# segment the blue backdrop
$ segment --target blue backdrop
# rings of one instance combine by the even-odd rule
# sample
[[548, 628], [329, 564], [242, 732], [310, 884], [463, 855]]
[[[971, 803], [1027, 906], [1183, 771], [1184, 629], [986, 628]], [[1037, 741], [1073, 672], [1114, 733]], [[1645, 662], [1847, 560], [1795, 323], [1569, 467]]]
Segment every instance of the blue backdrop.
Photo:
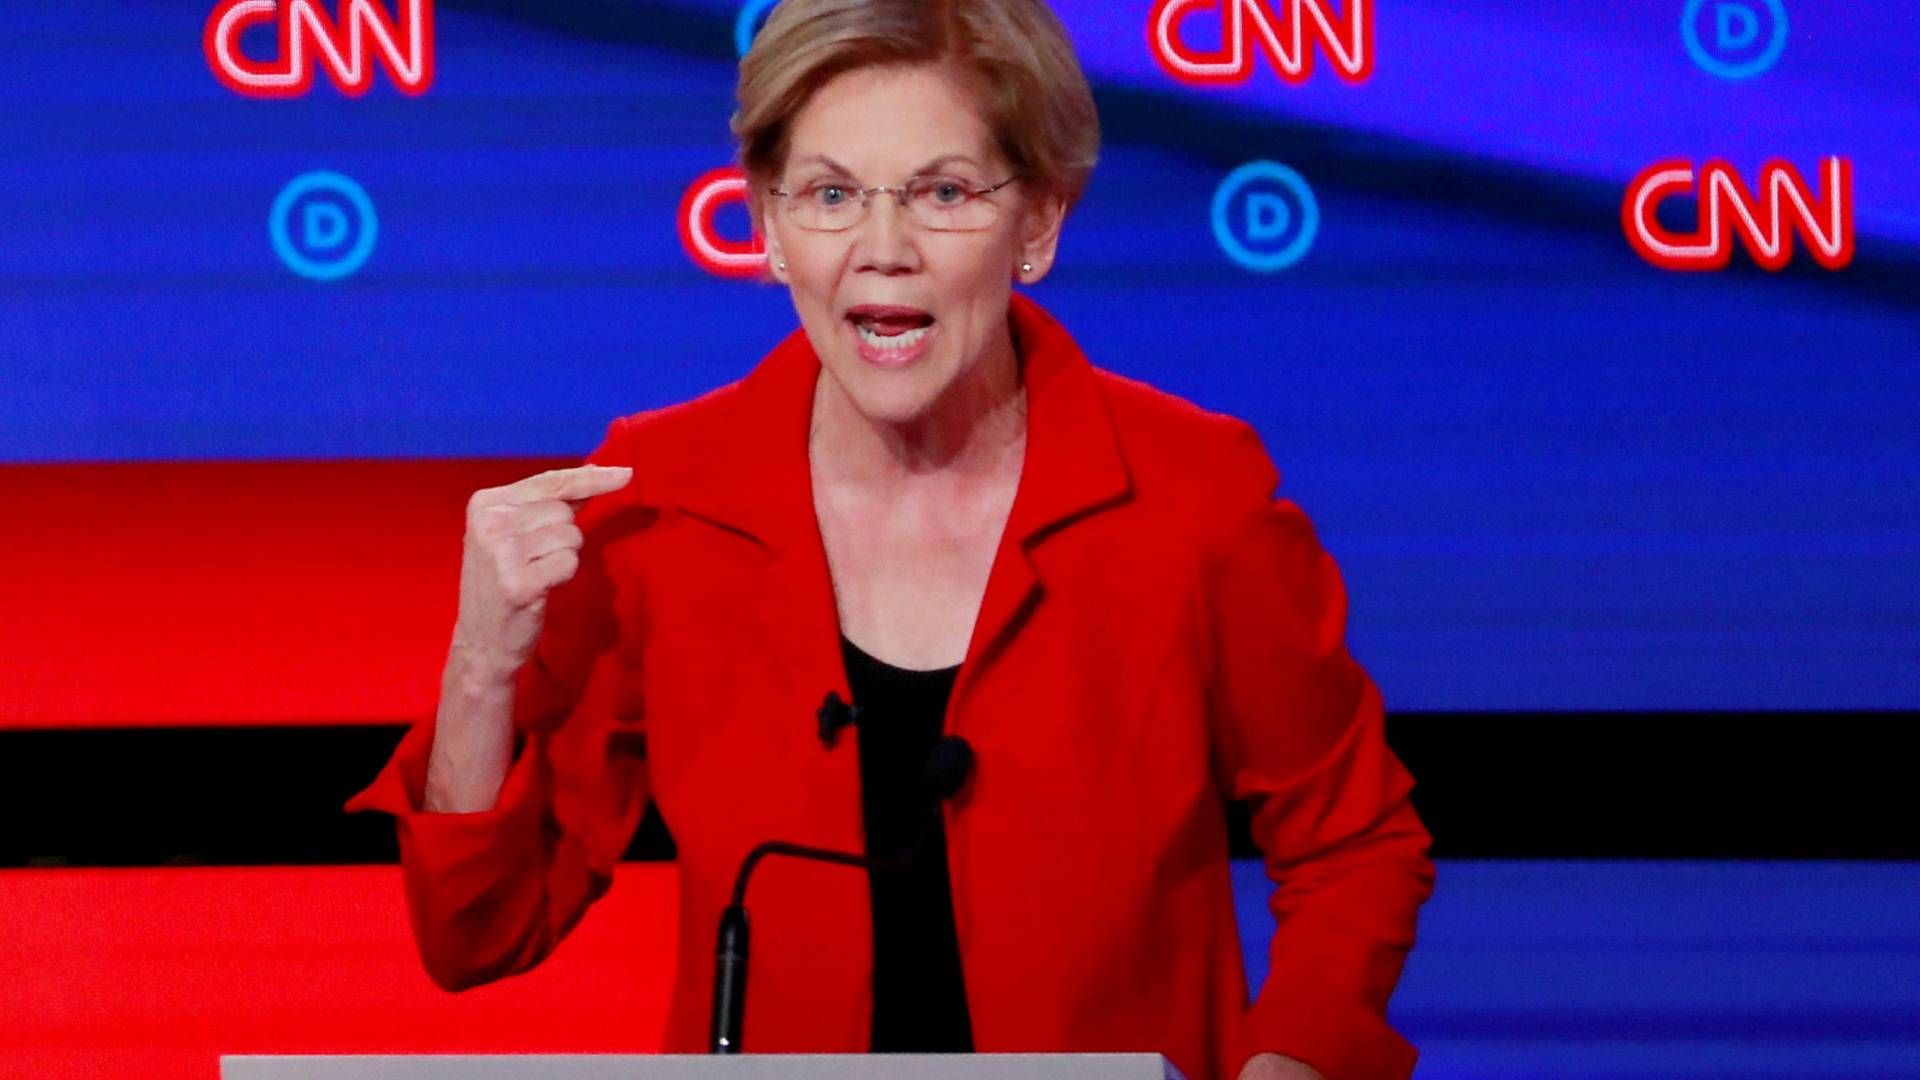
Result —
[[[1037, 298], [1062, 318], [1095, 362], [1252, 421], [1349, 578], [1353, 645], [1397, 709], [1920, 708], [1920, 19], [1910, 5], [1787, 0], [1784, 45], [1763, 70], [1730, 79], [1712, 67], [1765, 61], [1777, 4], [1668, 1], [1397, 0], [1378, 11], [1372, 77], [1350, 84], [1323, 57], [1304, 85], [1285, 85], [1262, 58], [1242, 86], [1177, 84], [1149, 51], [1146, 0], [1056, 2], [1097, 87], [1106, 152]], [[707, 274], [681, 249], [676, 210], [693, 179], [727, 162], [739, 2], [449, 2], [435, 4], [434, 81], [423, 95], [402, 94], [383, 70], [358, 98], [319, 78], [304, 96], [256, 101], [222, 86], [201, 49], [211, 2], [6, 4], [0, 84], [0, 462], [580, 454], [617, 414], [685, 399], [743, 373], [797, 322], [783, 290]], [[1803, 253], [1776, 275], [1737, 250], [1725, 272], [1678, 274], [1643, 262], [1624, 238], [1619, 207], [1633, 176], [1657, 160], [1726, 158], [1755, 185], [1764, 160], [1786, 159], [1812, 181], [1829, 154], [1852, 161], [1858, 256], [1843, 270], [1820, 269]], [[1261, 273], [1235, 262], [1213, 224], [1215, 194], [1238, 167], [1280, 162], [1310, 186], [1319, 226], [1290, 266]], [[294, 215], [276, 246], [268, 220], [290, 183], [320, 169], [349, 177], [366, 198]], [[1224, 226], [1245, 240], [1302, 227], [1310, 212], [1297, 200], [1275, 219], [1230, 204]], [[364, 249], [364, 262], [332, 281], [296, 273], [299, 246]], [[1182, 32], [1197, 47], [1220, 42], [1219, 16], [1199, 15]], [[273, 31], [256, 27], [241, 42], [250, 56], [273, 57]], [[746, 235], [738, 207], [721, 212], [722, 233]]]

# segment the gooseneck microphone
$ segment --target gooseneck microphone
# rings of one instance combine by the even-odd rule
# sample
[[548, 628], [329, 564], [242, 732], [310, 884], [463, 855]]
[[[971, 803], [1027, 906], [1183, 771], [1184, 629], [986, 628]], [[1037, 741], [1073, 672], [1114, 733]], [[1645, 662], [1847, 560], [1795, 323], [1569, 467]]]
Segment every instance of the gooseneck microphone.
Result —
[[[738, 1054], [741, 1049], [749, 954], [749, 931], [745, 898], [752, 871], [765, 856], [780, 855], [867, 869], [908, 867], [931, 833], [942, 803], [958, 792], [972, 772], [974, 756], [970, 745], [960, 736], [947, 735], [936, 741], [921, 774], [921, 788], [930, 810], [914, 843], [899, 858], [877, 858], [784, 841], [766, 841], [753, 848], [743, 860], [735, 879], [730, 903], [720, 918], [716, 951], [716, 963], [710, 1031], [710, 1051], [715, 1054]], [[825, 704], [822, 709], [822, 739], [828, 740]], [[829, 694], [829, 705], [839, 700], [837, 694]]]

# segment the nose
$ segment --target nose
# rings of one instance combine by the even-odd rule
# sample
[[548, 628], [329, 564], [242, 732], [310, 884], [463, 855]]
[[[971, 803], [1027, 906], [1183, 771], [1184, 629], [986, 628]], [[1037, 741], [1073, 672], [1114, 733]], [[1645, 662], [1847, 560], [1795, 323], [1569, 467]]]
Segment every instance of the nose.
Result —
[[873, 195], [864, 219], [855, 229], [854, 269], [859, 270], [870, 269], [884, 273], [910, 272], [918, 268], [920, 259], [915, 234], [914, 224], [900, 198], [892, 192], [880, 192]]

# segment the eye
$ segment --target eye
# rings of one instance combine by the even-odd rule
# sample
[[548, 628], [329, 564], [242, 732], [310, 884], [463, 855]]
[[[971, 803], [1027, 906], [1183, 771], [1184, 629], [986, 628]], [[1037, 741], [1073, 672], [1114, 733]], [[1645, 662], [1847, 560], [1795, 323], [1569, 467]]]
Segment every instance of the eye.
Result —
[[922, 195], [941, 206], [954, 206], [965, 202], [971, 191], [963, 181], [950, 177], [931, 177], [922, 182]]
[[845, 183], [832, 181], [820, 181], [812, 184], [805, 190], [805, 198], [808, 203], [827, 209], [837, 208], [846, 204], [851, 197], [852, 188]]

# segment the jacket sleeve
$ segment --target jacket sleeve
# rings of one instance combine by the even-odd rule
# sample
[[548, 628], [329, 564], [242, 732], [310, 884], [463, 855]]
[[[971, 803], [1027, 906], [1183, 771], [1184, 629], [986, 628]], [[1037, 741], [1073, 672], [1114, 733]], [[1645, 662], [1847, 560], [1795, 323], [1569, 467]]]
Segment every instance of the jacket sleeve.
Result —
[[[517, 675], [513, 701], [514, 759], [493, 809], [471, 813], [430, 813], [421, 809], [435, 720], [431, 713], [414, 723], [376, 779], [346, 804], [347, 811], [382, 811], [394, 816], [410, 920], [424, 966], [432, 979], [447, 990], [461, 990], [529, 969], [549, 954], [608, 886], [647, 802], [640, 706], [627, 673], [640, 643], [633, 640], [636, 583], [610, 577], [604, 548], [611, 536], [634, 525], [637, 511], [616, 493], [591, 499], [575, 512], [584, 537], [577, 574], [550, 593], [535, 654]], [[589, 463], [631, 465], [623, 419], [615, 421]], [[616, 600], [626, 618], [614, 619]]]
[[1412, 779], [1385, 744], [1381, 695], [1344, 646], [1345, 595], [1339, 573], [1298, 506], [1272, 497], [1278, 477], [1252, 429], [1241, 424], [1216, 508], [1226, 512], [1207, 553], [1204, 573], [1210, 665], [1209, 702], [1221, 783], [1233, 798], [1251, 803], [1253, 834], [1274, 887], [1269, 904], [1276, 922], [1268, 978], [1242, 1022], [1241, 1044], [1232, 1049], [1234, 1074], [1252, 1054], [1268, 1050], [1302, 1060], [1332, 1080], [1381, 1080], [1409, 1077], [1417, 1054], [1385, 1021], [1386, 1005], [1413, 941], [1417, 909], [1431, 892], [1430, 838], [1409, 801]]

